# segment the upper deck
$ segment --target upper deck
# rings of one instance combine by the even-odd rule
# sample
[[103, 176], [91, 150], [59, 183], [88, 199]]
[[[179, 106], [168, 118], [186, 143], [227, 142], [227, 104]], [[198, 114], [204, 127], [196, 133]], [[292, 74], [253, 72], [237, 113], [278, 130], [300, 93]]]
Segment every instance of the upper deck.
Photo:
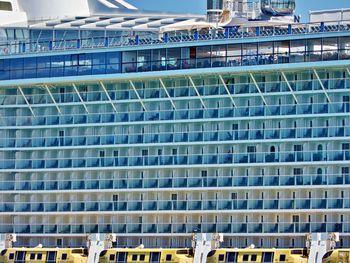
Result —
[[[258, 22], [256, 27], [250, 26], [232, 26], [224, 28], [220, 30], [215, 30], [211, 33], [201, 34], [197, 31], [179, 31], [167, 32], [159, 36], [158, 31], [164, 29], [160, 25], [168, 25], [172, 23], [184, 22], [188, 22], [187, 17], [172, 16], [165, 19], [164, 15], [156, 17], [119, 17], [121, 26], [126, 28], [135, 36], [131, 36], [124, 31], [118, 31], [108, 28], [97, 30], [88, 29], [84, 30], [70, 29], [63, 27], [76, 23], [71, 18], [60, 22], [51, 23], [52, 28], [48, 29], [40, 28], [40, 25], [34, 25], [30, 31], [22, 28], [12, 28], [6, 29], [6, 35], [29, 35], [34, 36], [34, 39], [29, 37], [23, 39], [0, 42], [0, 56], [6, 57], [14, 55], [45, 53], [50, 53], [79, 51], [88, 52], [95, 49], [114, 49], [124, 47], [134, 47], [158, 48], [180, 44], [188, 44], [196, 45], [208, 41], [246, 40], [252, 42], [259, 40], [270, 40], [268, 38], [292, 36], [298, 38], [309, 35], [339, 32], [350, 32], [350, 20], [342, 21], [332, 21], [312, 23], [286, 24], [260, 24]], [[96, 22], [101, 22], [104, 18], [96, 18], [88, 21], [96, 26]], [[79, 25], [89, 26], [84, 18], [79, 20]], [[192, 22], [200, 18], [198, 15]], [[109, 20], [113, 18], [105, 18], [105, 20]]]
[[162, 39], [142, 39], [137, 36], [118, 43], [107, 37], [101, 38], [65, 40], [61, 42], [52, 41], [35, 43], [25, 42], [18, 44], [14, 48], [10, 45], [7, 51], [14, 50], [13, 54], [5, 54], [0, 61], [0, 80], [7, 81], [22, 79], [30, 79], [64, 77], [113, 74], [181, 70], [250, 66], [342, 60], [350, 59], [350, 20], [340, 22], [327, 22], [308, 24], [287, 25], [275, 27], [227, 28], [224, 32], [213, 35], [201, 35], [197, 33], [171, 37], [167, 33]]

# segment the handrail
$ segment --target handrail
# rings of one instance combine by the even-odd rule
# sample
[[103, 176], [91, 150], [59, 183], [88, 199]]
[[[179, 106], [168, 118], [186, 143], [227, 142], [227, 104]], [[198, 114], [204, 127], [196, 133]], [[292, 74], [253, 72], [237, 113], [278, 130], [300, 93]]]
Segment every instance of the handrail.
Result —
[[[156, 109], [145, 112], [140, 110], [138, 111], [124, 111], [116, 113], [112, 111], [105, 112], [101, 113], [88, 113], [66, 114], [62, 115], [58, 114], [47, 114], [34, 116], [30, 115], [26, 115], [16, 116], [16, 120], [23, 119], [30, 119], [35, 120], [35, 119], [55, 117], [61, 118], [66, 117], [88, 117], [92, 116], [96, 117], [100, 116], [119, 115], [148, 114], [171, 113], [191, 113], [216, 111], [225, 110], [231, 110], [235, 111], [243, 110], [272, 109], [276, 108], [283, 109], [303, 109], [303, 107], [324, 107], [341, 106], [348, 105], [348, 103], [339, 101], [340, 102], [325, 103], [306, 103], [297, 105], [295, 104], [272, 104], [267, 106], [263, 105], [241, 106], [236, 108], [228, 107], [221, 107], [217, 108], [211, 107], [206, 109], [200, 108], [183, 109], [173, 110], [160, 110]], [[1, 119], [4, 120], [13, 120], [14, 117], [10, 116], [2, 116]], [[290, 115], [292, 114], [277, 114], [280, 115]], [[295, 115], [298, 113], [296, 113], [292, 115]]]
[[[27, 185], [46, 184], [46, 185], [54, 183], [60, 184], [63, 183], [67, 184], [70, 183], [83, 183], [86, 185], [93, 183], [100, 185], [102, 185], [107, 182], [118, 182], [116, 183], [125, 182], [130, 183], [131, 185], [135, 182], [143, 181], [142, 182], [165, 180], [163, 181], [174, 181], [176, 182], [184, 180], [190, 180], [194, 181], [201, 180], [237, 180], [242, 179], [247, 181], [261, 179], [266, 179], [277, 178], [282, 180], [291, 178], [296, 179], [297, 177], [308, 178], [314, 178], [325, 177], [325, 179], [333, 179], [337, 177], [348, 177], [350, 174], [331, 174], [329, 173], [320, 175], [316, 173], [312, 174], [306, 174], [304, 173], [300, 174], [278, 174], [264, 174], [266, 175], [255, 174], [247, 176], [246, 175], [238, 174], [231, 176], [210, 176], [204, 177], [200, 176], [182, 177], [145, 177], [147, 176], [135, 178], [131, 176], [124, 178], [102, 178], [96, 175], [95, 179], [89, 174], [78, 174], [71, 176], [69, 180], [65, 179], [53, 179], [48, 176], [43, 176], [41, 180], [37, 179], [33, 176], [29, 179], [24, 180], [18, 175], [15, 180], [0, 180], [1, 185], [0, 188], [4, 188], [4, 184], [15, 184], [19, 186], [17, 188], [24, 188], [20, 186]], [[58, 190], [65, 190], [66, 187], [58, 186]], [[111, 188], [109, 188], [96, 187], [100, 190], [107, 190]], [[96, 188], [87, 188], [85, 189], [90, 190], [96, 189]], [[149, 188], [147, 187], [143, 187], [142, 191]], [[328, 184], [316, 184], [319, 185], [325, 186]], [[342, 187], [347, 187], [347, 185], [343, 185]], [[55, 188], [50, 190], [55, 191]], [[79, 190], [84, 190], [85, 188], [83, 188]], [[197, 187], [203, 187], [201, 186], [194, 186]], [[158, 188], [164, 188], [163, 186]], [[25, 192], [25, 189], [21, 190]], [[35, 189], [37, 191], [41, 189]], [[45, 189], [46, 192], [49, 189]], [[21, 189], [16, 189], [19, 191]]]
[[[127, 164], [122, 166], [139, 166], [142, 164], [137, 164], [137, 161], [150, 162], [154, 159], [161, 160], [165, 163], [167, 159], [178, 159], [185, 158], [187, 163], [189, 164], [188, 159], [192, 157], [195, 163], [202, 164], [204, 158], [206, 163], [230, 163], [234, 162], [234, 159], [241, 157], [249, 157], [244, 163], [265, 163], [265, 157], [273, 155], [275, 158], [274, 162], [281, 163], [289, 161], [288, 157], [293, 156], [294, 158], [289, 162], [306, 162], [315, 161], [311, 159], [327, 159], [329, 161], [336, 161], [336, 155], [339, 154], [345, 157], [348, 162], [350, 159], [350, 150], [324, 150], [320, 151], [316, 149], [315, 150], [301, 151], [288, 151], [266, 152], [261, 151], [257, 152], [231, 153], [232, 152], [224, 153], [215, 153], [217, 152], [201, 154], [171, 154], [158, 156], [158, 154], [148, 155], [132, 155], [134, 156], [126, 155], [117, 157], [113, 156], [106, 157], [90, 156], [56, 157], [47, 156], [45, 159], [39, 157], [29, 158], [13, 157], [0, 160], [0, 164], [2, 163], [6, 164], [11, 161], [24, 164], [26, 162], [36, 162], [43, 163], [53, 161], [88, 161], [96, 165], [92, 166], [97, 167], [104, 166], [108, 167], [108, 165], [98, 165], [99, 161], [104, 161], [117, 160], [122, 162], [124, 160], [134, 161], [135, 164]], [[322, 155], [324, 158], [317, 157], [313, 158], [312, 155]], [[305, 161], [307, 156], [310, 160]], [[214, 160], [220, 159], [220, 161], [211, 161]], [[22, 151], [17, 154], [22, 155]], [[238, 159], [236, 163], [241, 163]], [[258, 159], [262, 159], [262, 161], [256, 160]], [[199, 157], [201, 160], [197, 161]], [[56, 154], [60, 156], [62, 154]]]
[[[326, 129], [330, 131], [334, 129], [346, 129], [350, 130], [350, 127], [344, 126], [317, 126], [309, 127], [306, 126], [302, 127], [294, 127], [292, 128], [288, 127], [272, 128], [274, 127], [264, 129], [258, 128], [248, 128], [232, 130], [234, 129], [207, 130], [203, 131], [202, 130], [180, 131], [167, 132], [159, 131], [155, 132], [135, 133], [113, 133], [99, 134], [99, 138], [101, 139], [115, 136], [116, 137], [123, 136], [121, 137], [136, 136], [151, 136], [182, 135], [193, 135], [204, 134], [202, 135], [217, 133], [223, 134], [228, 133], [232, 134], [233, 133], [258, 132], [264, 133], [265, 132], [283, 132], [290, 131], [301, 132], [310, 130], [315, 131]], [[96, 135], [90, 134], [79, 134], [81, 135], [49, 136], [36, 136], [28, 137], [6, 138], [0, 138], [0, 148], [4, 148], [1, 146], [1, 142], [6, 141], [12, 141], [21, 142], [31, 140], [41, 140], [60, 139], [64, 140], [75, 139], [96, 139]], [[332, 136], [333, 139], [338, 136]], [[340, 137], [346, 137], [345, 136]], [[59, 146], [62, 147], [62, 145]]]
[[85, 50], [97, 48], [106, 48], [136, 46], [165, 45], [170, 44], [199, 42], [217, 40], [237, 39], [248, 38], [267, 38], [273, 36], [300, 35], [319, 33], [342, 32], [350, 31], [350, 20], [343, 21], [332, 21], [317, 23], [295, 24], [282, 24], [271, 27], [235, 27], [225, 28], [225, 32], [217, 32], [215, 35], [211, 34], [198, 35], [198, 33], [189, 35], [171, 36], [167, 33], [157, 38], [152, 38], [139, 39], [139, 35], [135, 37], [123, 36], [120, 38], [125, 40], [115, 41], [115, 37], [81, 38], [76, 39], [46, 40], [42, 41], [29, 39], [14, 41], [9, 41], [0, 43], [0, 56], [16, 54], [24, 54], [52, 52], [71, 50]]
[[186, 203], [207, 202], [215, 203], [222, 202], [230, 202], [234, 201], [241, 202], [248, 202], [252, 203], [257, 202], [263, 202], [265, 203], [273, 201], [286, 202], [290, 201], [292, 202], [315, 201], [313, 202], [331, 201], [348, 201], [350, 204], [350, 198], [343, 198], [340, 200], [339, 197], [327, 198], [313, 197], [315, 198], [302, 197], [297, 198], [266, 198], [262, 199], [258, 198], [253, 198], [245, 199], [247, 198], [231, 199], [187, 199], [171, 200], [167, 199], [161, 200], [157, 199], [143, 200], [123, 200], [115, 201], [111, 200], [107, 201], [103, 200], [68, 200], [53, 200], [55, 201], [47, 200], [35, 200], [36, 198], [31, 199], [27, 201], [21, 201], [17, 200], [13, 201], [2, 201], [0, 205], [13, 204], [17, 206], [17, 207], [24, 204], [27, 205], [46, 204], [58, 205], [67, 204], [68, 201], [70, 205], [79, 204], [98, 204], [100, 205], [113, 203], [116, 204], [121, 204], [128, 203], [128, 205], [132, 205], [134, 203], [140, 203], [145, 204], [153, 202], [159, 203], [164, 202], [173, 203], [188, 202]]
[[[86, 105], [87, 104], [95, 102], [108, 101], [103, 90], [100, 90], [80, 91], [85, 100]], [[233, 94], [237, 94], [241, 95], [246, 94], [258, 94], [258, 91], [256, 90], [254, 84], [248, 83], [236, 83], [234, 84], [226, 84], [227, 86], [235, 88]], [[320, 87], [319, 80], [304, 79], [306, 80], [287, 80], [294, 87], [294, 93], [309, 91], [312, 90], [301, 90], [302, 84], [315, 84], [316, 87]], [[272, 85], [283, 86], [288, 84], [278, 81], [255, 81], [260, 86], [266, 87], [263, 93], [265, 96], [274, 93], [289, 93], [289, 90], [277, 91], [265, 91]], [[35, 103], [35, 99], [39, 101], [45, 98], [51, 98], [49, 93], [43, 93], [41, 94], [36, 93], [32, 94], [25, 94], [26, 97], [33, 107], [36, 105], [48, 105], [44, 103]], [[1, 100], [0, 103], [0, 108], [7, 105], [4, 100], [11, 97], [12, 100], [23, 99], [23, 94], [7, 94], [5, 93], [0, 95]], [[51, 93], [54, 98], [76, 96], [76, 91], [67, 91], [66, 89], [64, 93], [59, 93], [59, 88], [56, 88], [56, 91], [51, 90]], [[136, 87], [136, 90], [141, 93], [162, 92], [162, 88], [158, 87], [148, 87], [146, 88]], [[114, 94], [119, 95], [131, 92], [132, 93], [133, 91], [127, 88], [121, 89], [110, 89], [106, 89], [109, 95]], [[340, 78], [333, 77], [329, 78], [320, 76], [320, 80], [326, 82], [331, 82], [350, 81], [350, 77]], [[197, 86], [203, 89], [203, 93], [213, 88], [224, 88], [224, 85], [220, 84], [206, 84]], [[180, 92], [184, 89], [191, 89], [192, 86], [181, 85], [177, 86], [168, 86], [167, 89], [176, 92]], [[185, 96], [174, 95], [170, 98], [174, 100], [184, 97], [196, 97], [196, 94]], [[249, 87], [248, 92], [237, 92], [236, 89]], [[131, 100], [133, 99], [112, 99], [112, 101], [119, 102]], [[101, 99], [100, 100], [88, 98], [90, 96], [94, 96], [101, 95]], [[219, 93], [217, 94], [203, 94], [206, 96], [223, 96]], [[150, 100], [158, 97], [149, 96], [148, 98], [141, 98], [144, 100]], [[328, 93], [338, 89], [327, 88]], [[67, 103], [71, 103], [67, 98], [65, 102], [60, 102], [60, 104]], [[318, 90], [322, 91], [321, 86], [319, 89], [313, 88], [312, 91]], [[99, 83], [93, 83], [92, 87], [96, 87]], [[25, 105], [23, 100], [22, 104], [18, 103], [15, 105]], [[26, 87], [23, 87], [24, 94], [26, 93]], [[168, 97], [164, 96], [160, 98], [166, 99]], [[13, 106], [14, 103], [7, 104]], [[253, 87], [255, 88], [253, 90], [249, 88]], [[295, 87], [299, 84], [299, 88]], [[51, 100], [50, 103], [54, 104]]]

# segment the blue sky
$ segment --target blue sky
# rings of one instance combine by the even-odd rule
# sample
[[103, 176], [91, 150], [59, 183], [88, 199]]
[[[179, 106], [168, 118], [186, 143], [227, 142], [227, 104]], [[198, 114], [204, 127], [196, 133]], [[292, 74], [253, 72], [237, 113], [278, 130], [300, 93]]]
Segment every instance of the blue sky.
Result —
[[[170, 11], [176, 12], [195, 13], [204, 13], [206, 5], [206, 0], [144, 0], [127, 0], [131, 3], [140, 8], [151, 10]], [[348, 0], [301, 0], [297, 0], [297, 12], [295, 13], [302, 15], [302, 19], [305, 21], [308, 20], [308, 10], [317, 10], [343, 8], [350, 8], [350, 1]]]

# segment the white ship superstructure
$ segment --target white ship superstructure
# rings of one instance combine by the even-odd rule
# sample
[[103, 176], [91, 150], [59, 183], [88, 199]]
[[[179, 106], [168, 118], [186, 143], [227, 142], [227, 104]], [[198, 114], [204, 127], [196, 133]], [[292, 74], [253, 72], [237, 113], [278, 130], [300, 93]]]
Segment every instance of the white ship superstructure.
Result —
[[[340, 232], [340, 247], [350, 247], [350, 127], [350, 21], [321, 19], [308, 24], [297, 23], [293, 13], [295, 1], [262, 1], [258, 3], [243, 1], [208, 1], [208, 15], [199, 15], [145, 12], [121, 0], [76, 1], [4, 0], [0, 2], [0, 159], [0, 233], [17, 233], [17, 245], [84, 246], [86, 235], [93, 233], [116, 233], [118, 246], [189, 247], [192, 232], [225, 233], [223, 246], [244, 247], [254, 243], [257, 247], [304, 247], [306, 233]], [[328, 16], [314, 13], [314, 19]]]

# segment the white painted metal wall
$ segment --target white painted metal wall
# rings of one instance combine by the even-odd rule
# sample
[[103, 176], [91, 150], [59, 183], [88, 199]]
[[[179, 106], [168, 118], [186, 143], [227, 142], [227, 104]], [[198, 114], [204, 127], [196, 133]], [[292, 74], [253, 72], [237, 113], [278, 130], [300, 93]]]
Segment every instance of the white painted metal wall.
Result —
[[333, 10], [315, 11], [313, 11], [309, 12], [310, 22], [315, 23], [331, 21], [349, 21], [350, 19], [350, 9], [337, 9]]

